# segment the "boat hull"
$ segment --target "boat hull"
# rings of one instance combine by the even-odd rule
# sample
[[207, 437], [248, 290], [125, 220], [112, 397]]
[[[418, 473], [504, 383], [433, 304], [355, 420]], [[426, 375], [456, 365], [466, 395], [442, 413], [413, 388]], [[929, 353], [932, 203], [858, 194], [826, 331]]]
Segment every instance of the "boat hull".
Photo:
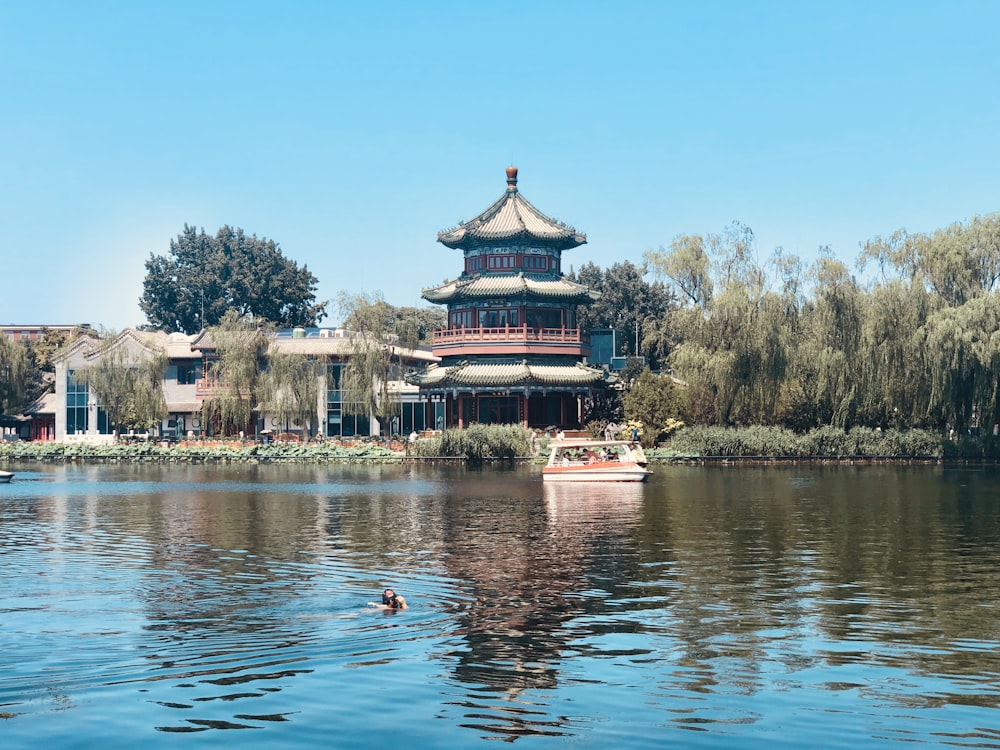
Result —
[[0, 483], [5, 483], [10, 482], [14, 475], [13, 473], [8, 471], [0, 470]]
[[543, 469], [543, 481], [551, 482], [644, 482], [651, 472], [636, 464], [623, 464], [619, 462], [605, 462], [581, 466], [548, 466]]

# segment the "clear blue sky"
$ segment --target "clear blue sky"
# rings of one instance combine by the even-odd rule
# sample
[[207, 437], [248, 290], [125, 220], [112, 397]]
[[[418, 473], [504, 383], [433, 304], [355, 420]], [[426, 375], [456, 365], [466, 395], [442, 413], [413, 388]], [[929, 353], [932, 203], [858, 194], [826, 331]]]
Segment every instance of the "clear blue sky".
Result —
[[521, 192], [540, 209], [588, 234], [589, 243], [567, 254], [565, 264], [640, 262], [644, 250], [668, 245], [678, 234], [717, 232], [736, 219], [753, 228], [763, 258], [777, 245], [810, 261], [822, 244], [853, 265], [861, 241], [897, 230], [928, 231], [1000, 209], [1000, 2], [491, 2], [351, 3], [321, 2], [39, 2], [0, 4], [0, 323], [88, 323], [114, 328], [146, 322], [137, 305], [149, 253], [164, 254], [186, 222], [213, 233], [225, 223], [271, 239], [319, 278], [319, 299], [335, 298], [340, 290], [379, 291], [394, 305], [422, 304], [419, 291], [460, 273], [460, 253], [436, 244], [436, 233], [474, 216], [503, 193], [507, 164], [519, 166]]

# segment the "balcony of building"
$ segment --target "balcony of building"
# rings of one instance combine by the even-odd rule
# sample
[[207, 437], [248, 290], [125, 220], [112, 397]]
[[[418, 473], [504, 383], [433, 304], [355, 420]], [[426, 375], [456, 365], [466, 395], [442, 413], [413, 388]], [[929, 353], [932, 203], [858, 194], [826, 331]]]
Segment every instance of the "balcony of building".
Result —
[[451, 354], [569, 354], [579, 356], [587, 356], [590, 346], [588, 333], [578, 328], [537, 328], [524, 325], [516, 326], [438, 329], [433, 332], [432, 349], [436, 357]]

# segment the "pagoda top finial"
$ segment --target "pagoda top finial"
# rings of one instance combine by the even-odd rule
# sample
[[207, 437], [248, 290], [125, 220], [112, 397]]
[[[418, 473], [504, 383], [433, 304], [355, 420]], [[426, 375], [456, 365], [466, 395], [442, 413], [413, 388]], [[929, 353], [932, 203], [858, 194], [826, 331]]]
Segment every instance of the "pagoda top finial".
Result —
[[508, 186], [508, 191], [516, 190], [518, 172], [518, 168], [514, 166], [508, 166], [506, 169], [507, 182]]
[[535, 247], [547, 247], [565, 250], [586, 243], [586, 235], [577, 232], [574, 228], [545, 215], [527, 201], [517, 187], [518, 168], [509, 165], [506, 169], [507, 188], [503, 195], [488, 208], [472, 219], [459, 223], [458, 227], [438, 233], [438, 241], [449, 247], [466, 249], [478, 246], [496, 247], [500, 243], [513, 243], [518, 242]]

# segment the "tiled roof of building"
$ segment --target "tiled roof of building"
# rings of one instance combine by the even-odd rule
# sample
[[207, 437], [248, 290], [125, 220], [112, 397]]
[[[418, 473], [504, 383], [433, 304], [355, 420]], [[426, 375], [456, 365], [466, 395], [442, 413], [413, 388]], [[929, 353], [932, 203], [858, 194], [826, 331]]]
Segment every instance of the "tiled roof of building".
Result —
[[[271, 350], [317, 356], [332, 356], [349, 357], [352, 350], [351, 335], [332, 337], [273, 338], [269, 344]], [[408, 349], [392, 344], [391, 349], [392, 354], [410, 362], [435, 362], [440, 359], [434, 356], [427, 348]]]
[[600, 298], [600, 294], [590, 288], [562, 278], [554, 278], [550, 276], [525, 274], [521, 272], [514, 274], [500, 274], [490, 273], [450, 281], [442, 285], [422, 292], [422, 298], [434, 303], [443, 303], [468, 299], [526, 296], [540, 298], [556, 299], [563, 301], [591, 302]]
[[550, 386], [577, 386], [595, 384], [606, 379], [606, 373], [602, 370], [589, 367], [581, 363], [571, 364], [538, 364], [522, 361], [518, 362], [465, 362], [451, 366], [431, 366], [426, 372], [409, 376], [408, 380], [423, 387], [444, 386], [471, 386], [500, 387], [535, 384]]
[[500, 241], [509, 242], [520, 240], [534, 244], [539, 243], [558, 248], [567, 249], [586, 243], [586, 235], [542, 213], [521, 195], [517, 188], [517, 169], [511, 166], [507, 170], [508, 187], [504, 194], [482, 213], [452, 229], [439, 233], [438, 241], [449, 247], [457, 248]]

